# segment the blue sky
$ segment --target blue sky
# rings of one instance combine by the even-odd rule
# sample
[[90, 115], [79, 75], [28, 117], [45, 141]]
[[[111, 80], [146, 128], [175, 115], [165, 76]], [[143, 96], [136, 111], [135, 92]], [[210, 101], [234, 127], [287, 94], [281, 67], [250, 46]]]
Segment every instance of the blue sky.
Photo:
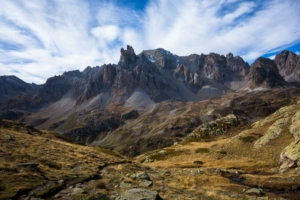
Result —
[[65, 71], [78, 69], [82, 70], [87, 66], [99, 66], [110, 63], [117, 63], [120, 55], [120, 49], [128, 44], [133, 46], [137, 54], [147, 49], [163, 48], [177, 55], [188, 55], [193, 53], [206, 54], [213, 52], [225, 55], [230, 52], [243, 58], [250, 63], [262, 55], [273, 58], [275, 54], [285, 49], [300, 53], [300, 0], [201, 0], [150, 0], [146, 1], [138, 0], [67, 0], [0, 0], [0, 75], [15, 75], [27, 82], [44, 83], [46, 79], [52, 76], [61, 74]]

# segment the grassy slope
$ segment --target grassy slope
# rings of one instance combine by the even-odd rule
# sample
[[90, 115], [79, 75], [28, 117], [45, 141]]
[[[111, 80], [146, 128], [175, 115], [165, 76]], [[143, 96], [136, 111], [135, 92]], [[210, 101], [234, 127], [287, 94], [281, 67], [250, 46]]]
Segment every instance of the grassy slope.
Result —
[[[112, 152], [98, 148], [88, 147], [70, 143], [57, 137], [49, 132], [40, 132], [32, 128], [19, 124], [7, 121], [1, 121], [0, 126], [0, 195], [0, 199], [4, 199], [13, 197], [19, 192], [25, 191], [36, 187], [45, 184], [50, 181], [57, 181], [61, 179], [69, 180], [75, 177], [85, 179], [97, 173], [101, 167], [124, 160]], [[38, 169], [34, 170], [18, 167], [18, 163], [39, 163]], [[46, 191], [41, 191], [40, 194], [42, 196]], [[11, 136], [9, 139], [7, 135]]]
[[[279, 160], [280, 154], [285, 147], [294, 141], [294, 137], [289, 133], [288, 129], [290, 124], [283, 125], [281, 134], [276, 138], [271, 140], [266, 144], [260, 147], [255, 147], [254, 143], [267, 132], [275, 121], [280, 117], [286, 117], [290, 118], [300, 109], [300, 105], [294, 102], [295, 110], [287, 112], [282, 109], [252, 125], [244, 129], [234, 129], [225, 135], [209, 139], [201, 140], [197, 142], [184, 142], [164, 149], [164, 152], [158, 150], [146, 153], [136, 158], [137, 162], [143, 162], [148, 159], [156, 160], [146, 164], [147, 166], [172, 169], [174, 173], [180, 171], [179, 169], [199, 169], [203, 175], [195, 176], [180, 174], [176, 177], [175, 181], [168, 183], [171, 186], [190, 191], [195, 187], [199, 188], [199, 193], [203, 193], [216, 199], [220, 195], [225, 199], [232, 199], [231, 194], [244, 194], [244, 190], [254, 187], [266, 188], [265, 195], [272, 199], [283, 197], [290, 199], [297, 199], [299, 194], [299, 190], [291, 192], [291, 188], [296, 188], [300, 187], [300, 171], [299, 167], [288, 171], [284, 173], [279, 173]], [[244, 185], [240, 185], [230, 182], [228, 178], [237, 172], [236, 171], [240, 173], [239, 177], [244, 179]], [[226, 169], [228, 174], [219, 173], [218, 169]], [[205, 171], [213, 171], [208, 175]], [[200, 161], [196, 165], [194, 161]], [[282, 110], [285, 112], [279, 114]], [[268, 190], [271, 189], [273, 193]]]

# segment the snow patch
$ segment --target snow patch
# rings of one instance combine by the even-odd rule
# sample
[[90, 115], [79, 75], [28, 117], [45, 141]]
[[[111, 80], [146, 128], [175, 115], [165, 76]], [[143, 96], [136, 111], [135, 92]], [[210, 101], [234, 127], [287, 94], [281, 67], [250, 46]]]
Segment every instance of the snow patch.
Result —
[[154, 55], [149, 55], [148, 58], [149, 61], [153, 63], [155, 62], [155, 60], [153, 56]]

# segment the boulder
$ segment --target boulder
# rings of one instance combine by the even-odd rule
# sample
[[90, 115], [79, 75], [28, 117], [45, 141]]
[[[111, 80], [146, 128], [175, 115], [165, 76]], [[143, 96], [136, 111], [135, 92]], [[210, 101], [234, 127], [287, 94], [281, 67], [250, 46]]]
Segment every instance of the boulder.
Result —
[[79, 194], [84, 193], [84, 190], [80, 188], [74, 188], [72, 193], [71, 194], [71, 195], [75, 195]]
[[129, 189], [133, 187], [133, 185], [129, 183], [123, 182], [120, 183], [120, 188], [124, 188]]
[[153, 182], [152, 181], [144, 180], [139, 184], [139, 186], [144, 187], [149, 187], [153, 185]]
[[146, 172], [142, 172], [135, 174], [131, 176], [131, 178], [136, 179], [146, 180], [150, 181], [151, 180], [149, 176]]
[[157, 191], [153, 191], [145, 189], [138, 188], [134, 188], [126, 191], [117, 198], [115, 199], [118, 200], [161, 200], [163, 199], [159, 196]]

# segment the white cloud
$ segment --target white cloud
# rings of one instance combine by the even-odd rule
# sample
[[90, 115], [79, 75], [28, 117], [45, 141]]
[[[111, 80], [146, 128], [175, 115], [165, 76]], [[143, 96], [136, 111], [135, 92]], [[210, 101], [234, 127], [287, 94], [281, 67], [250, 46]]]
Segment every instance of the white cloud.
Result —
[[116, 4], [120, 1], [87, 1], [81, 0], [63, 1], [57, 0], [53, 1], [47, 0], [34, 1], [18, 0], [13, 1], [7, 0], [1, 0], [0, 13], [0, 75], [13, 74], [29, 82], [43, 83], [49, 77], [60, 74], [65, 71], [78, 69], [82, 70], [87, 66], [101, 65], [105, 63], [117, 63], [120, 55], [120, 48], [128, 44], [132, 45], [138, 54], [143, 50], [161, 47], [179, 55], [188, 55], [194, 53], [208, 53], [213, 52], [224, 54], [231, 52], [242, 57], [248, 61], [252, 60], [264, 54], [279, 51], [299, 41], [300, 29], [300, 5], [297, 1], [289, 0], [284, 1], [272, 0], [260, 2], [256, 1], [218, 0], [203, 1], [193, 0], [153, 0], [148, 3], [144, 11], [138, 10]]
[[298, 51], [294, 52], [298, 55], [300, 55], [300, 52]]

